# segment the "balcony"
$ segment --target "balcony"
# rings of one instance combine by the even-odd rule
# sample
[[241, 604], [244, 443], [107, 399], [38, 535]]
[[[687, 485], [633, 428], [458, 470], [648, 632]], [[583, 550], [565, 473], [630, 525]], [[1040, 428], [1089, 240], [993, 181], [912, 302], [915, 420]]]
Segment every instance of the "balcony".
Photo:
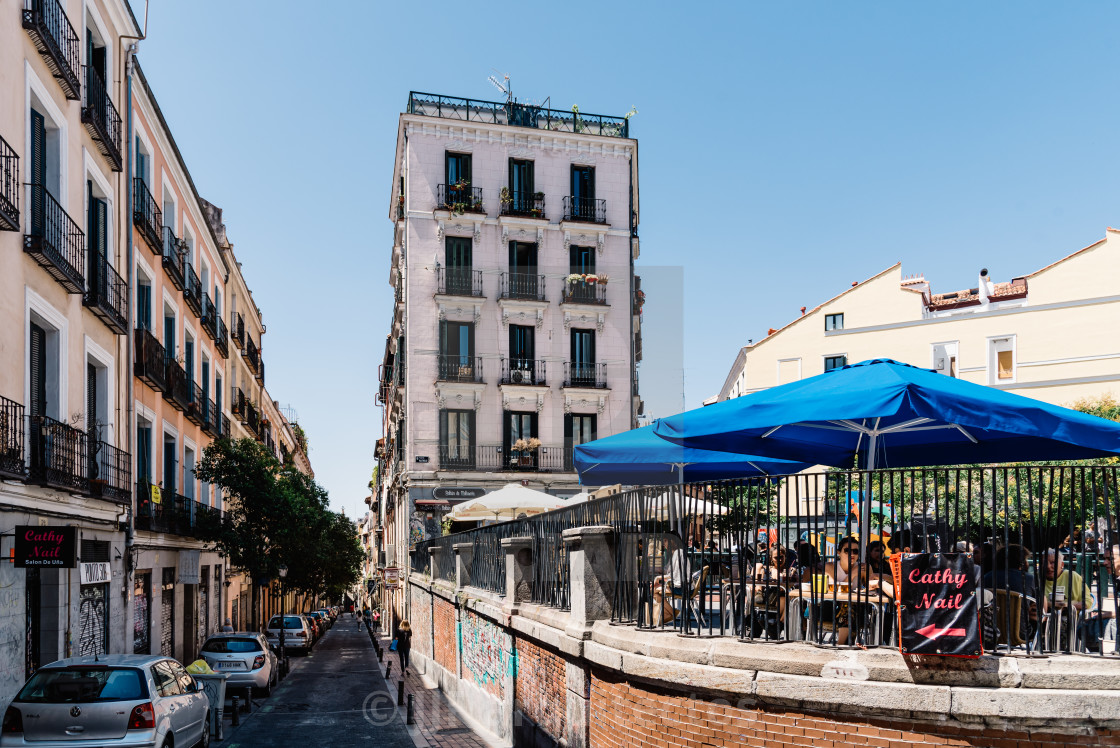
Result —
[[578, 113], [570, 110], [557, 110], [511, 101], [504, 103], [439, 95], [410, 91], [407, 113], [448, 119], [599, 136], [628, 138], [628, 118]]
[[28, 421], [28, 438], [30, 469], [27, 481], [33, 484], [81, 494], [87, 493], [89, 488], [87, 455], [88, 439], [86, 432], [45, 416], [29, 416]]
[[162, 227], [163, 219], [162, 212], [143, 179], [137, 176], [133, 181], [133, 223], [140, 235], [153, 253], [157, 255], [161, 254], [163, 250]]
[[259, 412], [251, 402], [246, 402], [246, 416], [243, 422], [251, 433], [255, 435], [259, 433], [260, 427], [260, 417]]
[[215, 402], [209, 399], [202, 401], [203, 405], [202, 414], [203, 414], [202, 425], [204, 431], [212, 436], [220, 436], [221, 420], [221, 415]]
[[102, 441], [90, 441], [89, 478], [90, 496], [96, 498], [123, 504], [131, 503], [132, 482], [131, 477], [131, 454]]
[[499, 445], [481, 445], [461, 446], [441, 444], [438, 448], [439, 458], [439, 466], [440, 470], [491, 472], [499, 471], [514, 472], [542, 472], [551, 473], [571, 471], [571, 450], [565, 447], [551, 446], [542, 446], [534, 450], [517, 450]]
[[121, 141], [122, 137], [122, 121], [98, 72], [87, 64], [84, 68], [85, 76], [85, 83], [81, 113], [81, 120], [102, 154], [109, 162], [113, 171], [121, 172], [122, 166]]
[[180, 241], [170, 226], [163, 226], [162, 231], [162, 264], [169, 279], [176, 289], [182, 291], [185, 286], [185, 255]]
[[468, 268], [448, 267], [437, 267], [437, 294], [468, 297], [483, 297], [482, 274], [481, 270], [472, 270]]
[[218, 434], [219, 438], [230, 438], [232, 434], [230, 420], [224, 415], [220, 415], [221, 423], [220, 430]]
[[135, 529], [151, 532], [166, 533], [189, 537], [199, 537], [201, 528], [215, 528], [223, 521], [220, 510], [206, 506], [190, 498], [182, 496], [170, 491], [163, 492], [158, 503], [154, 502], [151, 483], [142, 481], [137, 484], [135, 511]]
[[148, 329], [137, 328], [134, 335], [135, 353], [134, 372], [136, 376], [153, 388], [163, 391], [167, 389], [166, 368], [166, 352], [162, 345]]
[[201, 326], [204, 331], [212, 340], [216, 340], [217, 336], [217, 328], [216, 323], [218, 319], [218, 313], [208, 293], [203, 291], [201, 297]]
[[240, 388], [234, 387], [231, 392], [231, 413], [243, 424], [247, 423], [247, 409], [246, 407], [248, 403], [243, 392]]
[[192, 383], [184, 369], [180, 364], [168, 355], [165, 360], [166, 377], [163, 392], [163, 397], [172, 407], [181, 412], [186, 412], [190, 404]]
[[196, 317], [202, 317], [202, 300], [203, 292], [201, 282], [192, 265], [187, 261], [185, 265], [184, 286], [183, 290], [184, 300], [189, 308], [192, 310]]
[[[565, 283], [562, 303], [567, 303], [601, 305], [606, 305], [606, 282], [598, 280], [599, 276], [582, 276], [577, 281], [574, 273]], [[587, 277], [596, 278], [595, 282], [582, 279]]]
[[88, 284], [82, 303], [104, 321], [106, 325], [118, 335], [126, 335], [128, 330], [128, 311], [129, 295], [127, 283], [107, 262], [104, 256], [94, 253], [91, 257]]
[[601, 389], [607, 389], [607, 371], [605, 363], [580, 363], [564, 362], [565, 369], [563, 387], [575, 387]]
[[214, 320], [215, 330], [215, 339], [216, 347], [219, 353], [224, 359], [228, 359], [229, 355], [229, 338], [226, 325], [220, 314], [215, 314]]
[[244, 320], [240, 313], [234, 312], [231, 318], [230, 329], [230, 336], [236, 348], [241, 351], [244, 347], [245, 329]]
[[438, 355], [438, 381], [448, 382], [479, 383], [483, 382], [482, 373], [482, 357], [476, 357], [456, 355]]
[[19, 175], [19, 157], [11, 147], [4, 139], [0, 137], [0, 230], [18, 231], [20, 218], [19, 203], [20, 180]]
[[501, 372], [499, 384], [510, 385], [534, 385], [541, 386], [546, 384], [546, 362], [542, 360], [524, 359], [513, 359], [501, 358]]
[[502, 273], [500, 277], [500, 299], [530, 300], [537, 301], [546, 301], [545, 286], [545, 275], [525, 273]]
[[437, 187], [437, 210], [445, 210], [457, 215], [472, 213], [485, 214], [483, 203], [483, 193], [482, 188], [470, 187], [468, 183], [447, 185], [440, 183]]
[[243, 350], [243, 357], [250, 369], [255, 374], [258, 372], [260, 364], [260, 355], [257, 346], [247, 333], [245, 339], [245, 347]]
[[77, 72], [80, 64], [80, 40], [58, 0], [26, 0], [22, 15], [22, 23], [52, 74], [58, 81], [67, 99], [76, 100], [80, 99], [80, 84]]
[[513, 191], [503, 188], [501, 195], [501, 206], [500, 215], [534, 218], [547, 220], [545, 212], [545, 194], [541, 192]]
[[259, 363], [259, 368], [256, 374], [257, 379], [263, 387], [265, 384], [265, 363], [262, 356]]
[[565, 196], [563, 200], [563, 221], [599, 224], [607, 224], [606, 215], [605, 200], [572, 196]]
[[203, 424], [205, 417], [204, 411], [206, 410], [207, 402], [203, 395], [203, 391], [200, 385], [189, 379], [186, 385], [187, 391], [187, 406], [185, 412], [188, 419], [193, 423], [200, 426]]
[[0, 396], [0, 477], [21, 480], [26, 476], [26, 465], [24, 457], [25, 422], [24, 405]]
[[43, 185], [33, 184], [29, 186], [31, 198], [30, 233], [24, 235], [24, 251], [31, 256], [70, 293], [80, 294], [84, 292], [85, 284], [82, 270], [85, 266], [86, 247], [84, 233]]

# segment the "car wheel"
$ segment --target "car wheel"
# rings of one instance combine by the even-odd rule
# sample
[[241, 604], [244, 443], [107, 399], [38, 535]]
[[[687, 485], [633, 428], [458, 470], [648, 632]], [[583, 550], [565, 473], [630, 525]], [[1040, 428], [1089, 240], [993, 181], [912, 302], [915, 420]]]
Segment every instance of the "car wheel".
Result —
[[203, 726], [203, 730], [202, 735], [198, 743], [196, 744], [196, 748], [209, 748], [210, 744], [210, 736], [209, 713], [207, 712]]
[[270, 697], [272, 692], [272, 683], [271, 678], [268, 683], [262, 688], [256, 689], [266, 698]]

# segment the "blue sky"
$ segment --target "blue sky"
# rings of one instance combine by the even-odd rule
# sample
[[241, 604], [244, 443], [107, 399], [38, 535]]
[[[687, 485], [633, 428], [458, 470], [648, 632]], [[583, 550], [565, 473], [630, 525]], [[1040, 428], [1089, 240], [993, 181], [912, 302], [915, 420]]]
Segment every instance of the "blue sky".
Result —
[[[631, 132], [640, 140], [642, 259], [667, 285], [661, 308], [655, 288], [649, 288], [643, 376], [648, 410], [657, 416], [679, 411], [681, 373], [670, 362], [682, 341], [669, 341], [661, 352], [649, 319], [683, 313], [683, 334], [685, 403], [692, 408], [718, 390], [741, 344], [899, 260], [905, 273], [923, 272], [939, 292], [970, 287], [982, 265], [999, 281], [1027, 273], [1102, 237], [1107, 226], [1119, 222], [1117, 56], [1110, 34], [1120, 24], [1120, 4], [1003, 2], [598, 3], [429, 3], [155, 0], [139, 57], [203, 196], [224, 208], [230, 235], [270, 330], [264, 340], [271, 394], [295, 407], [310, 438], [316, 475], [350, 516], [360, 512], [381, 424], [373, 393], [392, 304], [387, 275], [393, 230], [387, 218], [396, 122], [411, 90], [481, 98], [500, 96], [485, 80], [496, 69], [511, 75], [516, 95], [586, 112], [620, 115], [637, 106]], [[683, 305], [674, 290], [673, 267], [683, 275]]]

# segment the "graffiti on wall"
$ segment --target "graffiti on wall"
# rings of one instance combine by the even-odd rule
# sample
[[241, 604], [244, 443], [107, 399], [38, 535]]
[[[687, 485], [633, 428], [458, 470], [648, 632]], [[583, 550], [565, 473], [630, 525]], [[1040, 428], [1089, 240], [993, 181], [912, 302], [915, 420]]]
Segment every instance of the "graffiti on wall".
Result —
[[409, 544], [414, 545], [419, 542], [441, 536], [441, 514], [429, 511], [413, 511], [411, 517], [409, 525]]
[[464, 676], [468, 673], [476, 685], [496, 693], [500, 698], [504, 698], [505, 677], [516, 677], [516, 654], [513, 649], [511, 636], [500, 627], [487, 620], [467, 611], [459, 625], [459, 636]]

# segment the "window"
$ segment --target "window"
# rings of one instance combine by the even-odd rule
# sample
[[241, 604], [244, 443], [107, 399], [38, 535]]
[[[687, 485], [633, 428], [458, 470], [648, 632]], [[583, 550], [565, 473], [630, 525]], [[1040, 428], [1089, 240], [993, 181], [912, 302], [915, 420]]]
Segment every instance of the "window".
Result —
[[180, 687], [179, 683], [172, 670], [170, 661], [162, 661], [153, 666], [152, 671], [153, 678], [160, 696], [167, 697], [182, 695], [182, 691]]
[[151, 281], [146, 276], [139, 272], [139, 268], [137, 268], [137, 291], [136, 314], [136, 328], [151, 331], [152, 327], [152, 290]]
[[532, 379], [532, 372], [535, 356], [535, 327], [526, 325], [509, 325], [509, 343], [511, 376], [514, 370], [525, 370], [530, 380]]
[[595, 350], [595, 330], [572, 329], [570, 333], [570, 381], [573, 386], [594, 386], [596, 381]]
[[62, 352], [61, 340], [62, 336], [60, 329], [32, 310], [29, 328], [29, 368], [28, 373], [29, 395], [29, 416], [38, 417], [43, 416], [62, 421], [69, 418], [63, 411], [61, 384], [62, 366], [60, 359]]
[[195, 476], [194, 472], [195, 466], [195, 451], [191, 448], [187, 446], [184, 450], [183, 471], [183, 489], [182, 494], [187, 498], [192, 500], [196, 497], [195, 486]]
[[847, 360], [846, 355], [842, 355], [836, 356], [825, 357], [824, 362], [824, 371], [826, 372], [842, 368], [847, 365]]
[[148, 150], [139, 136], [137, 136], [135, 146], [136, 157], [135, 162], [135, 176], [141, 179], [147, 187], [151, 182], [151, 157]]
[[444, 291], [449, 294], [472, 296], [472, 240], [467, 237], [449, 237], [445, 239], [446, 286]]
[[108, 423], [109, 368], [90, 357], [87, 361], [86, 374], [86, 427], [89, 432], [99, 434], [98, 440], [108, 439], [107, 435], [101, 433]]
[[575, 220], [596, 221], [595, 203], [595, 184], [594, 167], [572, 165], [571, 170], [571, 219]]
[[958, 345], [955, 341], [950, 343], [937, 343], [932, 345], [932, 368], [939, 373], [955, 378], [958, 376]]
[[579, 246], [572, 245], [569, 252], [570, 262], [570, 273], [575, 274], [594, 274], [595, 270], [595, 247]]
[[1013, 336], [989, 339], [989, 384], [1005, 384], [1014, 382], [1016, 376], [1015, 339]]
[[164, 468], [163, 473], [163, 488], [166, 493], [170, 495], [177, 493], [177, 472], [178, 466], [177, 443], [176, 436], [165, 433], [163, 447]]
[[534, 412], [518, 412], [506, 411], [503, 416], [503, 454], [505, 458], [503, 467], [516, 468], [536, 468], [539, 464], [540, 447], [533, 449], [529, 440], [538, 438], [538, 414]]
[[597, 438], [597, 416], [593, 414], [567, 414], [564, 421], [565, 437], [565, 469], [572, 469], [572, 449], [576, 446], [593, 441]]
[[473, 464], [474, 424], [475, 412], [471, 410], [441, 410], [439, 420], [440, 468], [469, 467]]
[[174, 359], [176, 351], [176, 319], [174, 310], [165, 304], [164, 311], [164, 346], [168, 359]]
[[440, 333], [438, 367], [438, 378], [444, 381], [476, 381], [476, 376], [481, 373], [475, 371], [474, 342], [474, 323], [454, 322], [445, 321], [440, 323]]
[[534, 194], [534, 162], [526, 160], [510, 159], [509, 164], [509, 175], [510, 211], [514, 213], [526, 214], [531, 212], [535, 207]]
[[138, 482], [150, 482], [152, 478], [152, 427], [150, 422], [138, 416], [137, 423], [137, 476]]
[[835, 314], [829, 314], [825, 315], [825, 332], [845, 329], [844, 328], [844, 313], [837, 313]]
[[462, 187], [470, 185], [472, 177], [472, 166], [471, 155], [465, 153], [445, 152], [445, 174], [449, 192], [449, 202], [466, 202], [461, 200], [452, 200], [450, 193], [454, 191], [457, 186]]

